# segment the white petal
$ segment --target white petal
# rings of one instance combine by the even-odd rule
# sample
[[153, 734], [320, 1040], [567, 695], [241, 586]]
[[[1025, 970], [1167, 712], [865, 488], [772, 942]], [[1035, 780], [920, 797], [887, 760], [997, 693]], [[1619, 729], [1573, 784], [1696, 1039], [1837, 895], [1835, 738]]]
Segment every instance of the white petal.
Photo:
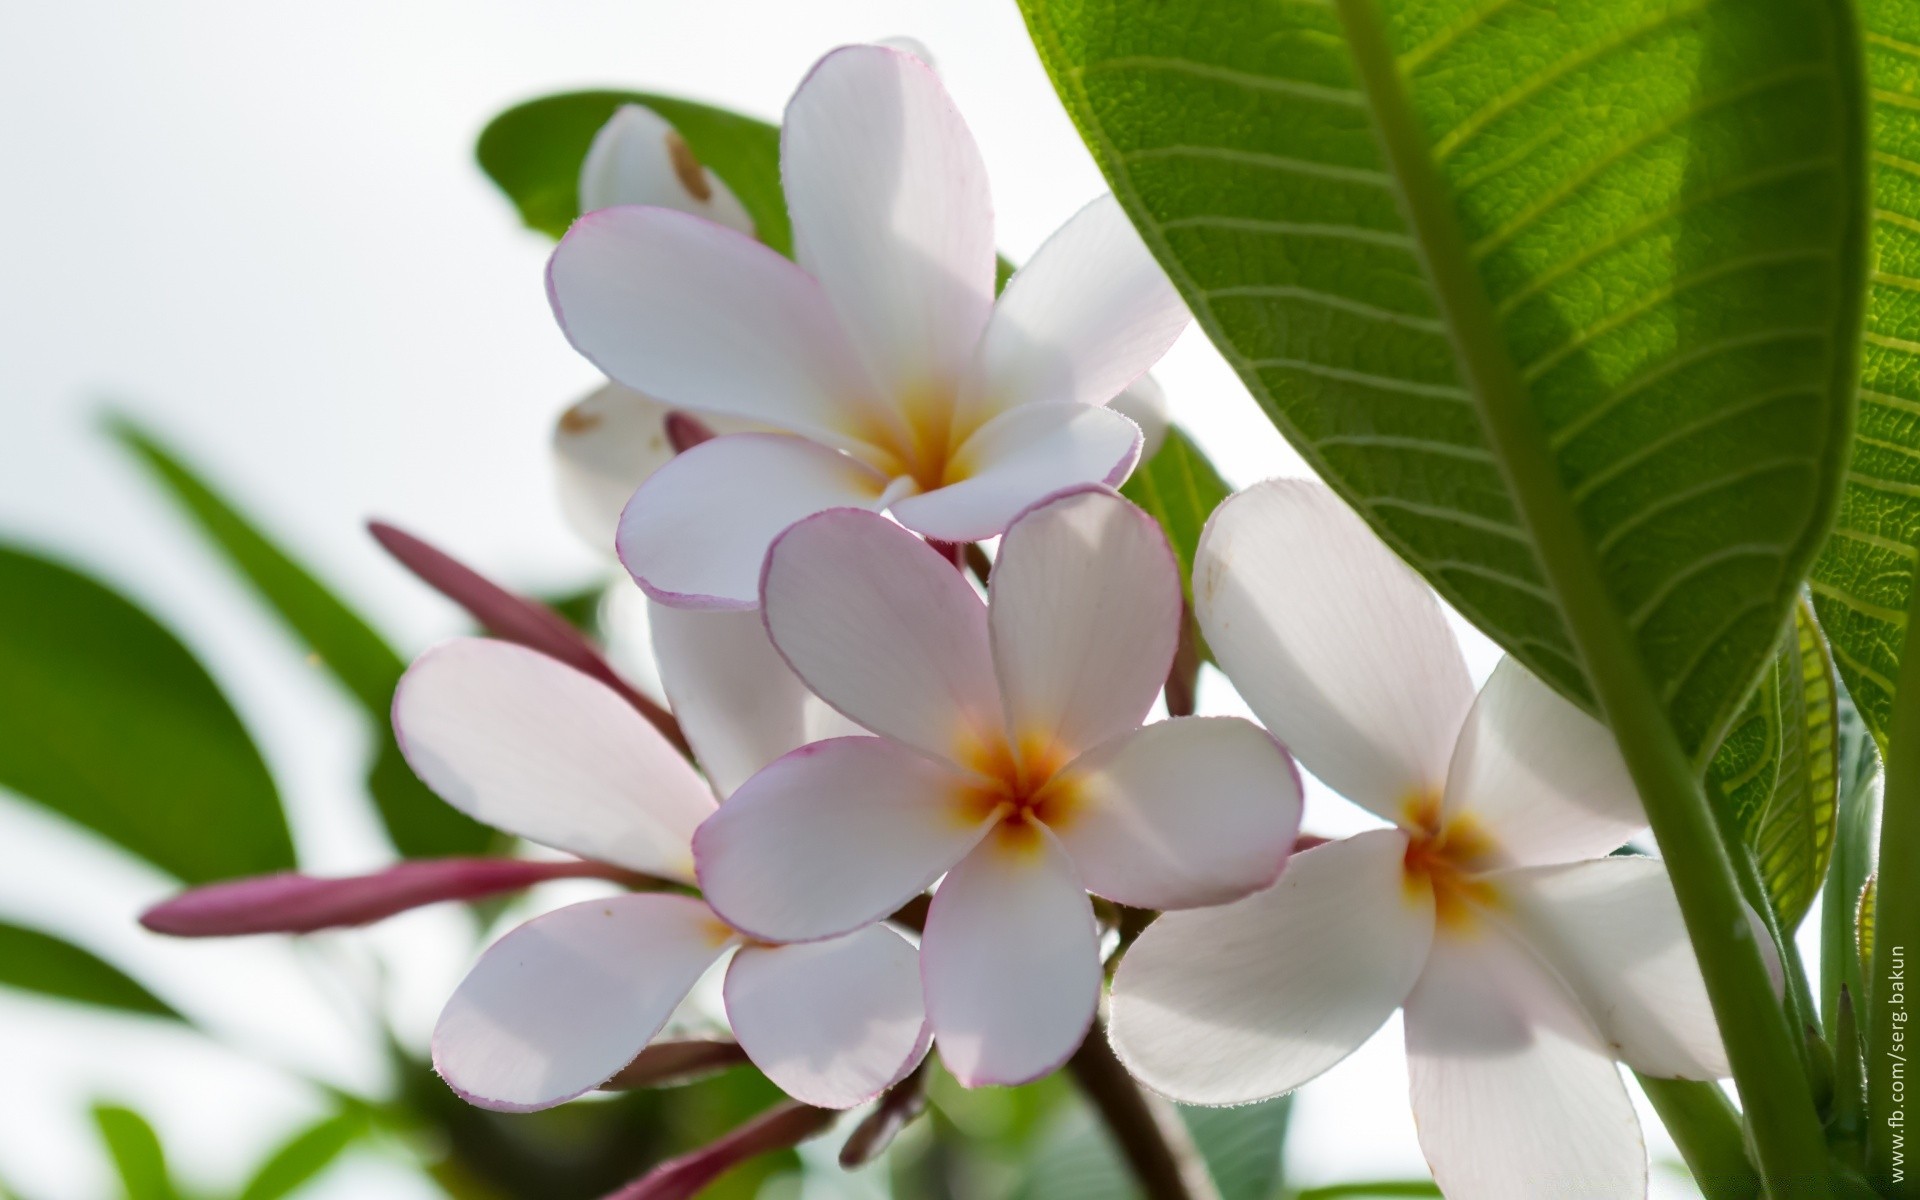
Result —
[[553, 1106], [594, 1088], [628, 1064], [665, 1023], [681, 999], [728, 945], [733, 934], [696, 898], [656, 893], [624, 895], [579, 903], [528, 921], [489, 947], [450, 998], [433, 1033], [434, 1066], [452, 1088], [474, 1104], [503, 1111], [526, 1111]]
[[770, 543], [796, 521], [831, 508], [875, 506], [883, 494], [886, 480], [854, 458], [801, 438], [776, 434], [735, 434], [706, 441], [675, 457], [636, 490], [621, 518], [616, 543], [621, 561], [649, 597], [674, 607], [747, 610], [757, 605], [761, 569]]
[[1303, 481], [1275, 479], [1231, 496], [1215, 512], [1201, 538], [1193, 571], [1196, 614], [1218, 662], [1256, 714], [1307, 769], [1345, 797], [1393, 820], [1405, 820], [1408, 803], [1438, 801], [1452, 748], [1474, 695], [1463, 657], [1433, 594], [1329, 489]]
[[844, 448], [860, 448], [873, 420], [871, 389], [817, 283], [793, 263], [755, 240], [697, 217], [661, 208], [624, 206], [592, 212], [576, 221], [554, 252], [548, 268], [548, 293], [557, 318], [574, 347], [614, 380], [679, 407], [763, 421]]
[[1570, 998], [1517, 947], [1495, 932], [1473, 939], [1436, 939], [1426, 970], [1406, 1004], [1406, 1032], [1414, 1113], [1421, 1144], [1439, 1186], [1446, 1195], [1484, 1200], [1535, 1200], [1548, 1196], [1643, 1198], [1647, 1189], [1646, 1156], [1634, 1110], [1614, 1064]]
[[[664, 422], [674, 408], [619, 384], [608, 383], [564, 411], [556, 423], [551, 443], [560, 508], [575, 533], [597, 551], [611, 554], [620, 515], [636, 488], [675, 455]], [[762, 427], [734, 418], [703, 416], [699, 419], [718, 433], [742, 432]]]
[[953, 542], [978, 541], [998, 535], [1027, 507], [1061, 489], [1088, 484], [1120, 485], [1139, 459], [1140, 429], [1110, 409], [1069, 403], [1026, 405], [1001, 414], [976, 430], [950, 460], [948, 478], [956, 482], [895, 502], [891, 510], [902, 523], [932, 538]]
[[1446, 784], [1446, 810], [1471, 815], [1498, 844], [1506, 859], [1520, 863], [1560, 862], [1604, 855], [1622, 846], [1648, 824], [1639, 798], [1613, 735], [1605, 726], [1556, 693], [1511, 657], [1502, 660], [1480, 693], [1460, 733]]
[[1044, 243], [1031, 261], [1011, 277], [986, 324], [964, 402], [972, 412], [988, 413], [1034, 402], [1073, 402], [1103, 406], [1140, 377], [1163, 356], [1191, 320], [1186, 307], [1111, 193], [1092, 201]]
[[1065, 1061], [1084, 1039], [1094, 1016], [1102, 980], [1097, 931], [1089, 901], [1067, 855], [1044, 829], [1029, 826], [1000, 829], [957, 866], [934, 894], [922, 943], [922, 972], [929, 1014], [943, 1063], [965, 1087], [1024, 1083], [1048, 1073]]
[[644, 106], [629, 104], [621, 106], [594, 137], [582, 166], [578, 187], [581, 213], [619, 205], [644, 205], [672, 209], [698, 216], [751, 237], [755, 231], [754, 222], [729, 187], [697, 159], [682, 136], [663, 118]]
[[1066, 770], [1070, 797], [1063, 816], [1048, 823], [1076, 864], [1088, 890], [1120, 903], [1153, 910], [1225, 904], [1273, 883], [1287, 860], [1300, 825], [1301, 797], [1298, 778], [1287, 755], [1263, 729], [1239, 718], [1195, 718], [1162, 721], [1124, 734], [1072, 763]]
[[498, 640], [456, 639], [429, 650], [415, 661], [397, 686], [393, 712], [395, 732], [411, 769], [442, 799], [478, 821], [554, 848], [668, 878], [692, 879], [690, 841], [694, 830], [713, 810], [712, 794], [684, 758], [618, 694], [599, 682], [532, 650]]
[[784, 757], [743, 784], [699, 830], [694, 841], [700, 885], [710, 905], [737, 928], [765, 941], [799, 941], [839, 935], [887, 916], [928, 887], [967, 853], [986, 831], [988, 813], [970, 801], [974, 782], [958, 771], [884, 738], [852, 737], [811, 744]]
[[934, 72], [917, 58], [899, 51], [866, 44], [834, 50], [818, 62], [788, 104], [782, 131], [782, 174], [794, 231], [796, 259], [817, 278], [878, 385], [899, 399], [924, 389], [948, 387], [962, 372], [992, 305], [995, 264], [992, 212], [984, 165], [969, 130]]
[[1004, 741], [1000, 696], [993, 674], [985, 605], [949, 560], [901, 528], [874, 514], [844, 510], [820, 514], [796, 525], [780, 537], [768, 555], [762, 585], [764, 613], [774, 644], [813, 691], [861, 726], [942, 757], [968, 762], [983, 747]]
[[890, 926], [874, 925], [845, 937], [798, 945], [746, 947], [730, 963], [724, 987], [726, 1010], [736, 1039], [758, 1068], [792, 1097], [820, 1107], [847, 1108], [864, 1103], [908, 1073], [924, 1057], [930, 1041], [915, 948]]
[[808, 743], [863, 732], [808, 691], [773, 647], [759, 612], [709, 612], [671, 608], [654, 602], [649, 609], [653, 649], [670, 706], [717, 795], [727, 796], [754, 773], [790, 751]]
[[1213, 1105], [1251, 1102], [1293, 1090], [1348, 1056], [1400, 1006], [1420, 972], [1435, 930], [1431, 891], [1407, 886], [1402, 865], [1406, 841], [1397, 831], [1373, 830], [1295, 854], [1275, 886], [1224, 907], [1169, 913], [1155, 920], [1127, 952], [1114, 977], [1110, 1030], [1116, 1050], [1131, 1072], [1157, 1091], [1178, 1100]]
[[1507, 899], [1519, 932], [1577, 996], [1613, 1051], [1633, 1068], [1653, 1076], [1702, 1080], [1726, 1077], [1731, 1073], [1713, 1013], [1664, 863], [1653, 858], [1618, 856], [1577, 863], [1499, 871], [1488, 876]]
[[1059, 495], [1031, 508], [1014, 522], [1001, 543], [992, 574], [989, 621], [996, 671], [1005, 700], [1009, 730], [1017, 746], [1037, 745], [1063, 757], [1078, 753], [1141, 725], [1166, 681], [1177, 644], [1184, 606], [1178, 565], [1158, 523], [1140, 509], [1105, 488], [1091, 487]]
[[1169, 406], [1164, 389], [1151, 375], [1143, 375], [1109, 402], [1108, 407], [1133, 421], [1142, 430], [1141, 462], [1149, 461], [1162, 446], [1170, 423]]

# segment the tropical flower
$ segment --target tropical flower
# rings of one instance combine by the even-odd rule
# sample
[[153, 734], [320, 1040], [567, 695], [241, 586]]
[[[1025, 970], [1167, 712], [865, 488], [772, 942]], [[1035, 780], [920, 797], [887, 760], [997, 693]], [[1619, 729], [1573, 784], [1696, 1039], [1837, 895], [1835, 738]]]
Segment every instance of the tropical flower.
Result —
[[1055, 1068], [1086, 1036], [1102, 986], [1100, 943], [1088, 891], [1125, 905], [1158, 909], [1220, 903], [1271, 883], [1285, 862], [1298, 826], [1299, 786], [1289, 758], [1262, 729], [1238, 718], [1185, 718], [1142, 726], [1169, 669], [1183, 612], [1180, 582], [1166, 539], [1151, 518], [1107, 489], [1089, 485], [1046, 499], [1010, 524], [994, 566], [988, 605], [938, 551], [877, 513], [844, 508], [803, 519], [777, 539], [765, 562], [761, 609], [775, 646], [814, 692], [873, 734], [817, 742], [778, 759], [740, 787], [694, 835], [698, 877], [710, 904], [737, 928], [772, 942], [832, 937], [871, 925], [942, 878], [927, 915], [919, 960], [929, 1015], [943, 1061], [964, 1085], [1025, 1082]]
[[825, 56], [794, 95], [782, 129], [782, 167], [797, 263], [735, 231], [666, 207], [622, 206], [583, 215], [556, 250], [547, 277], [555, 311], [570, 341], [617, 382], [685, 410], [760, 422], [783, 432], [730, 434], [698, 445], [655, 472], [636, 494], [619, 528], [620, 556], [654, 598], [685, 607], [752, 608], [767, 545], [795, 519], [838, 506], [890, 511], [906, 527], [950, 543], [996, 536], [1025, 506], [1066, 485], [1124, 480], [1140, 450], [1140, 430], [1104, 405], [1157, 361], [1188, 321], [1180, 301], [1111, 196], [1095, 201], [1052, 237], [995, 301], [993, 225], [983, 165], [971, 136], [934, 73], [914, 55], [878, 46], [851, 46]]
[[1452, 1198], [1644, 1195], [1647, 1169], [1640, 1131], [1615, 1060], [1654, 1076], [1713, 1080], [1729, 1073], [1722, 1046], [1663, 863], [1640, 856], [1606, 857], [1645, 825], [1640, 805], [1610, 732], [1508, 659], [1475, 697], [1460, 651], [1431, 592], [1328, 491], [1314, 484], [1268, 482], [1226, 501], [1211, 519], [1196, 557], [1195, 606], [1209, 645], [1256, 715], [1332, 788], [1393, 824], [1298, 853], [1277, 886], [1226, 907], [1160, 917], [1132, 947], [1115, 975], [1111, 1032], [1116, 1051], [1142, 1081], [1176, 1099], [1213, 1105], [1248, 1102], [1297, 1088], [1346, 1056], [1402, 1007], [1419, 1138], [1440, 1187]]
[[[584, 901], [534, 918], [492, 944], [449, 1000], [433, 1035], [433, 1063], [454, 1090], [483, 1107], [521, 1112], [555, 1105], [600, 1085], [636, 1058], [707, 969], [731, 951], [723, 992], [728, 1020], [742, 1049], [764, 1073], [796, 1098], [828, 1108], [861, 1104], [906, 1074], [925, 1053], [929, 1038], [911, 943], [884, 924], [802, 947], [761, 945], [728, 925], [696, 896], [658, 890]], [[606, 684], [529, 649], [498, 641], [462, 639], [427, 652], [406, 672], [394, 701], [395, 727], [411, 767], [445, 800], [477, 819], [540, 844], [681, 884], [694, 882], [691, 835], [715, 805], [713, 789], [628, 702]], [[721, 723], [719, 709], [746, 681], [757, 654], [786, 674], [763, 639], [741, 643], [709, 618], [662, 668], [689, 706], [681, 715], [691, 742], [712, 751], [715, 778], [741, 777], [807, 732], [777, 697]], [[684, 669], [697, 661], [714, 670], [708, 677]]]

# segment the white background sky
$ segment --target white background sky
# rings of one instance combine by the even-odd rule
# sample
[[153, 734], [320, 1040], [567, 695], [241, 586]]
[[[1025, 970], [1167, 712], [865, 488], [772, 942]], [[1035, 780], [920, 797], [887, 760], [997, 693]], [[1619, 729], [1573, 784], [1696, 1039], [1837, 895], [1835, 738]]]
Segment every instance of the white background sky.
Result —
[[[1103, 185], [1049, 89], [1010, 0], [740, 0], [730, 3], [450, 0], [302, 5], [186, 0], [0, 0], [0, 537], [50, 548], [108, 578], [182, 633], [246, 715], [289, 799], [305, 861], [323, 872], [371, 868], [390, 854], [354, 801], [365, 750], [358, 715], [252, 604], [98, 431], [99, 414], [117, 405], [156, 426], [412, 653], [459, 627], [454, 614], [381, 557], [359, 527], [366, 515], [387, 516], [524, 588], [577, 586], [605, 567], [565, 532], [550, 494], [544, 441], [557, 408], [596, 381], [554, 328], [540, 284], [547, 242], [523, 228], [472, 163], [472, 141], [489, 116], [518, 99], [579, 86], [646, 86], [774, 117], [812, 59], [837, 43], [908, 33], [929, 44], [987, 156], [1004, 250], [1017, 261]], [[281, 944], [190, 945], [147, 938], [132, 917], [167, 884], [101, 845], [0, 796], [0, 916], [61, 930], [143, 971], [164, 996], [223, 1031], [225, 1051], [188, 1035], [0, 994], [0, 1175], [45, 1200], [92, 1200], [113, 1193], [84, 1111], [96, 1096], [131, 1101], [155, 1118], [189, 1183], [232, 1188], [268, 1144], [320, 1112], [313, 1093], [267, 1062], [290, 1063], [350, 1086], [377, 1087], [379, 1074], [314, 961], [364, 965], [368, 945], [405, 955], [395, 1005], [420, 1033], [464, 965], [450, 914], [427, 912], [298, 953]], [[1420, 1173], [1395, 1025], [1302, 1096], [1290, 1150], [1302, 1183]], [[1177, 414], [1236, 485], [1302, 468], [1205, 340], [1191, 332], [1158, 372]], [[407, 1199], [430, 1194], [378, 1158], [354, 1161], [310, 1195]], [[1359, 821], [1323, 793], [1310, 800], [1309, 825], [1333, 833]], [[1494, 661], [1483, 642], [1472, 650], [1479, 675]]]

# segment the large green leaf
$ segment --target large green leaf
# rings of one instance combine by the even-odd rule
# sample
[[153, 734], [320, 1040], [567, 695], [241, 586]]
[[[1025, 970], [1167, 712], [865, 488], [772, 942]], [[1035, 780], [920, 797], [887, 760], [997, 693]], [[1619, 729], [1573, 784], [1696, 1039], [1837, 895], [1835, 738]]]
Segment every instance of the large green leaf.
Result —
[[[1180, 1106], [1180, 1111], [1216, 1185], [1221, 1200], [1267, 1200], [1275, 1194], [1281, 1181], [1281, 1151], [1290, 1112], [1290, 1097], [1285, 1096], [1234, 1108], [1201, 1108]], [[1066, 1108], [1027, 1163], [1013, 1200], [1127, 1200], [1141, 1192], [1108, 1132], [1085, 1103]]]
[[1842, 677], [1870, 731], [1884, 743], [1898, 670], [1920, 534], [1920, 7], [1900, 0], [1866, 0], [1862, 5], [1872, 116], [1873, 201], [1872, 248], [1874, 267], [1868, 292], [1856, 431], [1836, 528], [1814, 566], [1811, 586]]
[[1630, 674], [1696, 758], [1713, 748], [1767, 657], [1834, 507], [1849, 425], [1864, 266], [1864, 154], [1855, 33], [1847, 0], [1569, 0], [1547, 5], [1478, 0], [1159, 0], [1021, 0], [1035, 41], [1063, 99], [1116, 192], [1205, 328], [1273, 420], [1315, 468], [1464, 614], [1573, 699], [1594, 703], [1594, 669]]
[[578, 174], [595, 134], [623, 104], [639, 104], [652, 110], [674, 127], [697, 159], [725, 182], [753, 218], [761, 241], [784, 254], [791, 251], [791, 234], [779, 177], [779, 128], [764, 121], [682, 99], [641, 92], [589, 91], [544, 97], [511, 108], [494, 118], [481, 134], [476, 152], [481, 167], [515, 204], [527, 226], [558, 238], [578, 215]]
[[409, 858], [479, 853], [493, 843], [493, 832], [439, 800], [407, 769], [392, 735], [389, 718], [393, 690], [405, 668], [404, 660], [354, 611], [153, 435], [124, 419], [112, 422], [112, 433], [141, 459], [186, 514], [312, 654], [360, 704], [371, 723], [378, 748], [367, 785], [395, 847]]
[[86, 950], [51, 935], [7, 923], [0, 923], [0, 985], [121, 1011], [178, 1019], [181, 1015], [125, 973]]
[[1121, 487], [1122, 494], [1155, 517], [1165, 531], [1179, 563], [1183, 585], [1190, 603], [1192, 562], [1204, 524], [1216, 506], [1232, 491], [1198, 447], [1181, 428], [1170, 427], [1162, 444], [1153, 457], [1142, 463]]
[[0, 784], [121, 845], [188, 883], [291, 868], [295, 856], [275, 785], [250, 736], [211, 678], [181, 643], [146, 614], [105, 586], [68, 568], [17, 550], [0, 547], [0, 731]]
[[371, 1129], [365, 1113], [344, 1112], [323, 1119], [300, 1131], [270, 1154], [239, 1193], [238, 1200], [282, 1200], [322, 1174], [354, 1142]]
[[137, 1112], [122, 1106], [103, 1104], [94, 1106], [93, 1114], [97, 1129], [108, 1150], [120, 1179], [125, 1200], [179, 1200], [179, 1193], [171, 1177], [160, 1140], [150, 1123]]
[[1781, 927], [1790, 933], [1803, 920], [1822, 884], [1833, 848], [1838, 780], [1834, 666], [1810, 606], [1802, 600], [1777, 652], [1708, 768], [1708, 781], [1731, 809], [1747, 847], [1755, 859]]

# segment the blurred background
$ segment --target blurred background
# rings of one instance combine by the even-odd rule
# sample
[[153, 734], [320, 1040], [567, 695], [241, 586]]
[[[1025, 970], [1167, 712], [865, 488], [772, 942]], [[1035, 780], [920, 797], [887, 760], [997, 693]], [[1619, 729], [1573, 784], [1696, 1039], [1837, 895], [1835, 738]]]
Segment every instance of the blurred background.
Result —
[[[0, 141], [11, 164], [0, 197], [0, 539], [53, 555], [113, 585], [182, 637], [239, 711], [277, 781], [305, 870], [346, 874], [390, 863], [395, 853], [364, 798], [373, 735], [360, 707], [240, 582], [104, 427], [108, 414], [128, 415], [161, 438], [364, 615], [404, 657], [467, 627], [459, 612], [386, 560], [362, 529], [366, 517], [389, 518], [518, 588], [540, 595], [572, 594], [613, 579], [611, 564], [568, 534], [552, 496], [547, 441], [557, 411], [599, 381], [555, 329], [540, 282], [549, 240], [527, 229], [473, 163], [473, 140], [491, 115], [520, 99], [582, 87], [646, 88], [777, 119], [785, 98], [817, 55], [839, 43], [910, 34], [929, 47], [981, 144], [992, 175], [1002, 250], [1016, 262], [1104, 185], [1048, 86], [1011, 1], [836, 0], [694, 4], [418, 0], [328, 5], [0, 0]], [[156, 1128], [183, 1194], [237, 1196], [264, 1155], [335, 1108], [334, 1090], [378, 1102], [397, 1087], [373, 1013], [416, 1052], [473, 950], [472, 922], [450, 907], [416, 912], [361, 933], [215, 943], [164, 941], [138, 929], [134, 915], [177, 885], [118, 848], [0, 790], [0, 921], [56, 933], [126, 970], [212, 1037], [165, 1018], [126, 1016], [0, 989], [0, 1181], [29, 1200], [99, 1200], [123, 1194], [91, 1110], [102, 1103], [135, 1109]], [[1424, 1175], [1407, 1107], [1397, 1019], [1351, 1061], [1300, 1093], [1286, 1138], [1291, 1184]], [[1304, 469], [1196, 330], [1157, 371], [1175, 415], [1235, 486]], [[433, 1148], [380, 1136], [357, 1142], [299, 1196], [409, 1199], [443, 1194], [416, 1166]], [[1332, 835], [1374, 823], [1316, 787], [1307, 827]], [[882, 1195], [877, 1177], [818, 1174], [807, 1196]], [[1647, 1119], [1658, 1194], [1683, 1196], [1663, 1134]], [[1216, 675], [1203, 682], [1201, 711], [1235, 711], [1238, 702]], [[553, 886], [522, 903], [545, 910], [575, 895]], [[1495, 654], [1475, 636], [1471, 659], [1483, 677]]]

